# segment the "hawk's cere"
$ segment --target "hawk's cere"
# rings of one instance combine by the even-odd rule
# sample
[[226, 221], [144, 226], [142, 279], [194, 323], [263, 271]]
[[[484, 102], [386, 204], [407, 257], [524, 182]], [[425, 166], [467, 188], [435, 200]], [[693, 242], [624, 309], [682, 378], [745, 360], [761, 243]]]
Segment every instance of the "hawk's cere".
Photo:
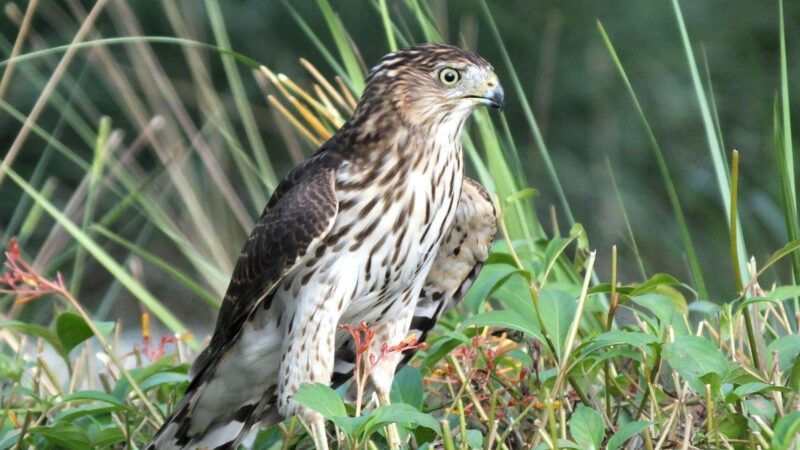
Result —
[[[338, 324], [368, 323], [376, 333], [373, 351], [399, 343], [412, 334], [423, 339], [441, 315], [463, 297], [487, 257], [495, 232], [495, 215], [489, 196], [476, 181], [464, 177], [461, 130], [470, 113], [480, 105], [502, 107], [505, 96], [491, 65], [473, 53], [452, 46], [425, 44], [386, 55], [369, 73], [365, 90], [351, 118], [314, 154], [290, 172], [277, 187], [239, 257], [210, 342], [193, 365], [191, 382], [183, 399], [157, 434], [150, 449], [234, 448], [256, 422], [271, 424], [297, 413], [311, 426], [317, 448], [328, 448], [324, 420], [319, 414], [293, 403], [291, 396], [304, 383], [342, 384], [352, 376], [353, 356], [349, 335]], [[409, 357], [395, 352], [380, 360], [369, 376], [379, 400], [386, 404], [396, 368]], [[387, 437], [396, 446], [396, 435]]]

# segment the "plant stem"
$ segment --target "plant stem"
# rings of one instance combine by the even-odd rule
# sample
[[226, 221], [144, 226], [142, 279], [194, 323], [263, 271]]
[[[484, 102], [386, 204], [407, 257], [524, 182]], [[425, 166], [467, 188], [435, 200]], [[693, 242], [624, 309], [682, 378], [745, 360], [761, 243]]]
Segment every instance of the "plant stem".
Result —
[[[739, 269], [738, 262], [739, 257], [738, 253], [737, 234], [737, 199], [738, 185], [739, 163], [739, 154], [737, 150], [733, 150], [732, 155], [731, 164], [730, 201], [730, 248], [736, 286], [737, 290], [743, 298], [747, 295], [743, 288], [743, 283]], [[750, 306], [743, 309], [744, 318], [749, 345], [752, 359], [757, 369], [761, 370], [761, 365], [750, 312]]]

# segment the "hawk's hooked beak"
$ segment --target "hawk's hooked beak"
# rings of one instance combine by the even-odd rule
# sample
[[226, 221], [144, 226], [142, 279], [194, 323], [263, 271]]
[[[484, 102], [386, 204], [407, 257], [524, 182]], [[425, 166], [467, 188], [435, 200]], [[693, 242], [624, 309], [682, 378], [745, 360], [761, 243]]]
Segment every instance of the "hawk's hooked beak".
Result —
[[483, 86], [476, 90], [475, 94], [468, 96], [478, 100], [483, 104], [496, 108], [501, 109], [505, 106], [505, 100], [504, 91], [497, 76], [492, 72]]

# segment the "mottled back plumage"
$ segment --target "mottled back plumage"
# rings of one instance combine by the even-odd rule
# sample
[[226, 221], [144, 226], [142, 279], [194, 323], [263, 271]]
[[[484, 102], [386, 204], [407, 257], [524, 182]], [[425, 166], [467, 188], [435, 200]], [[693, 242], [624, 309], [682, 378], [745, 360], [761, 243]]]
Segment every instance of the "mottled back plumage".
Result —
[[[191, 368], [192, 379], [185, 396], [154, 438], [152, 448], [234, 448], [255, 422], [271, 423], [297, 413], [310, 424], [318, 447], [327, 448], [323, 417], [297, 405], [290, 398], [302, 383], [344, 383], [352, 372], [352, 350], [348, 336], [338, 325], [366, 321], [377, 333], [373, 351], [402, 341], [411, 333], [423, 340], [438, 318], [463, 296], [485, 260], [495, 233], [494, 210], [484, 190], [475, 182], [464, 178], [460, 134], [465, 120], [477, 105], [502, 106], [502, 90], [489, 64], [475, 54], [452, 46], [428, 44], [388, 54], [370, 71], [361, 101], [346, 124], [310, 158], [290, 172], [276, 189], [239, 257], [210, 342]], [[394, 354], [381, 360], [371, 371], [371, 382], [379, 399], [386, 402], [396, 368], [411, 355]]]

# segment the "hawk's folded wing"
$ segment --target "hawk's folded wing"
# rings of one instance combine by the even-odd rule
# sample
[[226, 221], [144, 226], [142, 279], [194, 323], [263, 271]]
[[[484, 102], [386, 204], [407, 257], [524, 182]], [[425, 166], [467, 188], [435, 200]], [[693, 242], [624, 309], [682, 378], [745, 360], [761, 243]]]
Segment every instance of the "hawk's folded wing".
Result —
[[334, 169], [327, 164], [327, 158], [320, 157], [311, 159], [294, 170], [278, 187], [261, 217], [248, 239], [238, 259], [216, 323], [215, 330], [208, 346], [198, 357], [192, 369], [193, 381], [233, 344], [251, 312], [264, 301], [271, 301], [270, 295], [277, 284], [305, 255], [310, 247], [328, 234], [337, 216], [338, 203], [335, 191]]

